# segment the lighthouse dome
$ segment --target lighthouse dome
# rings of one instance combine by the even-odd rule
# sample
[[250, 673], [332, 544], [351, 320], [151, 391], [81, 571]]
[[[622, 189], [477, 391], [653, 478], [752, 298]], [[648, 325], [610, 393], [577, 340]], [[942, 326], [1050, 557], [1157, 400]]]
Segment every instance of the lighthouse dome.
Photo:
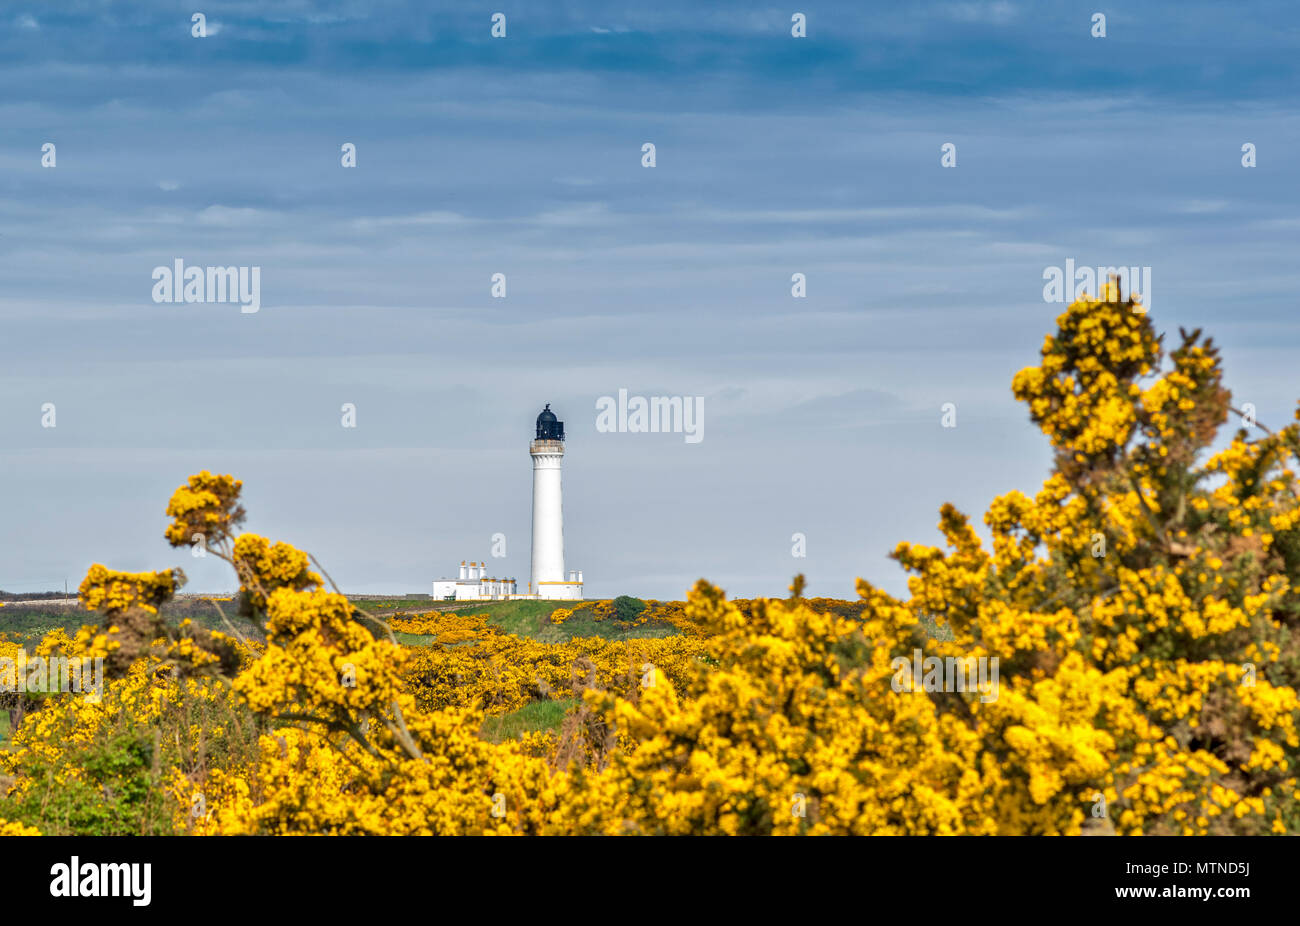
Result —
[[559, 421], [554, 413], [550, 411], [548, 402], [536, 420], [536, 440], [564, 440], [563, 422]]

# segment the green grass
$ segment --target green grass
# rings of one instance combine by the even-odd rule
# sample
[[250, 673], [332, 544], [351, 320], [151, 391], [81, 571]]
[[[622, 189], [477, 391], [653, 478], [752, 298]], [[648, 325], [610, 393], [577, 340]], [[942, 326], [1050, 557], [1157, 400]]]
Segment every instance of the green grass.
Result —
[[570, 605], [575, 602], [526, 600], [496, 602], [468, 603], [455, 609], [454, 614], [487, 614], [488, 623], [507, 633], [545, 643], [563, 643], [577, 637], [596, 637], [612, 640], [667, 637], [678, 633], [677, 628], [665, 623], [655, 622], [628, 629], [621, 628], [611, 619], [596, 622], [590, 609], [579, 610], [559, 626], [550, 622], [550, 616], [556, 609]]
[[522, 734], [533, 732], [558, 731], [568, 711], [578, 703], [575, 699], [560, 700], [544, 700], [534, 701], [514, 711], [498, 716], [486, 718], [479, 734], [490, 742], [499, 743], [508, 739], [518, 739]]
[[494, 602], [467, 602], [453, 609], [449, 613], [468, 615], [487, 614], [489, 623], [507, 632], [522, 636], [530, 636], [539, 629], [543, 623], [550, 625], [549, 616], [561, 603], [552, 601], [515, 600]]
[[[557, 608], [575, 603], [560, 601], [515, 600], [492, 602], [465, 602], [453, 610], [460, 614], [486, 614], [490, 624], [507, 633], [545, 643], [563, 643], [577, 637], [595, 637], [610, 640], [668, 637], [680, 632], [674, 627], [659, 621], [627, 629], [619, 627], [613, 619], [595, 622], [591, 609], [579, 610], [561, 625], [551, 624], [550, 616]], [[50, 606], [35, 602], [14, 602], [0, 610], [0, 631], [29, 635], [36, 640], [60, 626], [72, 636], [83, 624], [102, 622], [102, 618], [74, 606]], [[187, 618], [208, 629], [226, 629], [211, 603], [190, 599], [178, 599], [164, 605], [161, 612], [168, 623], [174, 625]], [[423, 610], [439, 603], [432, 600], [394, 597], [390, 599], [359, 599], [357, 604], [378, 617], [401, 611]], [[251, 623], [236, 616], [236, 602], [221, 602], [222, 611], [244, 632], [257, 639], [262, 636]], [[423, 646], [433, 642], [433, 636], [397, 633], [396, 638], [405, 645]]]
[[551, 624], [547, 620], [547, 627], [557, 633], [564, 640], [580, 637], [599, 637], [609, 640], [660, 638], [677, 635], [681, 632], [670, 624], [656, 621], [625, 629], [618, 626], [611, 617], [601, 621], [595, 621], [590, 610], [584, 609], [577, 612], [559, 626]]
[[[72, 637], [84, 624], [104, 624], [104, 617], [73, 605], [51, 605], [36, 601], [9, 602], [4, 608], [0, 608], [0, 632], [31, 635], [38, 639], [56, 628], [62, 628]], [[203, 628], [227, 631], [226, 626], [212, 602], [189, 598], [178, 598], [163, 605], [160, 613], [170, 626], [176, 626], [186, 619]], [[244, 633], [260, 637], [259, 631], [251, 622], [237, 614], [237, 603], [233, 601], [222, 601], [217, 604], [230, 621]]]
[[[0, 612], [0, 631], [29, 635], [37, 639], [57, 628], [64, 628], [71, 637], [84, 624], [103, 624], [103, 617], [75, 606], [51, 605], [34, 600], [8, 603]], [[175, 626], [185, 619], [209, 630], [228, 631], [216, 607], [209, 601], [181, 597], [162, 605], [161, 614], [169, 625]], [[419, 599], [395, 597], [382, 599], [358, 599], [356, 605], [380, 617], [396, 612], [426, 609], [435, 603], [428, 598]], [[238, 601], [218, 601], [220, 609], [230, 621], [244, 633], [260, 639], [262, 635], [252, 622], [237, 615]]]
[[31, 634], [39, 637], [57, 628], [66, 628], [70, 634], [87, 622], [94, 623], [93, 616], [75, 607], [42, 605], [38, 602], [18, 602], [8, 604], [0, 610], [0, 631], [19, 634]]
[[373, 614], [381, 614], [396, 611], [407, 611], [427, 609], [442, 603], [431, 598], [426, 597], [417, 599], [405, 598], [378, 599], [358, 598], [353, 601], [355, 605]]
[[436, 639], [436, 635], [430, 634], [414, 634], [394, 631], [394, 636], [398, 643], [408, 646], [427, 646], [433, 643]]

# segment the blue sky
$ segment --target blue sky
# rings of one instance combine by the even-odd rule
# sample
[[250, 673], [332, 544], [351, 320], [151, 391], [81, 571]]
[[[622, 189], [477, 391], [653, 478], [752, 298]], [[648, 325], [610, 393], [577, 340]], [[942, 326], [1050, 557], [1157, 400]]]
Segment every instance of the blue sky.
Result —
[[[26, 591], [78, 583], [91, 561], [129, 570], [182, 565], [195, 592], [230, 588], [224, 567], [166, 547], [162, 509], [172, 489], [200, 468], [243, 478], [250, 529], [311, 549], [345, 588], [358, 592], [422, 591], [464, 558], [488, 559], [492, 534], [506, 533], [508, 555], [488, 570], [527, 581], [531, 422], [545, 401], [566, 421], [566, 556], [595, 594], [677, 598], [701, 575], [739, 596], [782, 593], [795, 571], [808, 574], [811, 594], [851, 598], [855, 575], [901, 592], [904, 577], [885, 554], [900, 540], [935, 542], [938, 506], [951, 500], [977, 518], [994, 494], [1039, 486], [1051, 454], [1008, 391], [1013, 372], [1032, 362], [1060, 307], [1042, 301], [1043, 269], [1066, 262], [1152, 266], [1156, 327], [1204, 326], [1224, 348], [1228, 386], [1267, 423], [1288, 420], [1299, 392], [1296, 294], [1300, 289], [1300, 122], [1296, 107], [1300, 10], [1289, 4], [859, 3], [777, 6], [729, 3], [459, 5], [381, 3], [194, 4], [73, 3], [0, 6], [0, 474], [0, 589]], [[260, 265], [263, 307], [153, 304], [151, 270], [179, 258], [193, 265]], [[595, 399], [623, 388], [640, 395], [704, 395], [706, 438], [596, 432]], [[807, 14], [808, 38], [790, 38], [791, 12]], [[491, 13], [507, 13], [507, 38], [489, 37]], [[790, 298], [793, 272], [807, 274], [808, 298]], [[358, 428], [340, 428], [342, 403], [358, 406]], [[209, 37], [190, 37], [194, 10], [206, 13]], [[940, 428], [942, 403], [957, 404], [958, 427]], [[489, 280], [507, 273], [508, 298], [491, 299]], [[1095, 10], [1107, 14], [1107, 38], [1089, 36]], [[339, 166], [342, 143], [357, 145], [357, 168]], [[807, 534], [807, 559], [791, 557], [792, 533]], [[939, 167], [944, 142], [957, 145], [958, 167]], [[43, 143], [57, 144], [57, 168], [40, 167]], [[1242, 143], [1256, 144], [1258, 167], [1241, 167]], [[40, 427], [45, 402], [57, 405], [57, 428]], [[640, 167], [645, 141], [657, 146], [656, 168]]]

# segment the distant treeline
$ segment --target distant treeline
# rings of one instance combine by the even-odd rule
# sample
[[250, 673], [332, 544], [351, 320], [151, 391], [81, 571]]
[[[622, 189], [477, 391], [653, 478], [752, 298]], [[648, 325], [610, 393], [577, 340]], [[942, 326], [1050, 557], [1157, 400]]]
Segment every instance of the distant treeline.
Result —
[[0, 601], [20, 601], [33, 600], [56, 599], [69, 597], [72, 593], [61, 591], [33, 592], [29, 593], [11, 593], [0, 590]]

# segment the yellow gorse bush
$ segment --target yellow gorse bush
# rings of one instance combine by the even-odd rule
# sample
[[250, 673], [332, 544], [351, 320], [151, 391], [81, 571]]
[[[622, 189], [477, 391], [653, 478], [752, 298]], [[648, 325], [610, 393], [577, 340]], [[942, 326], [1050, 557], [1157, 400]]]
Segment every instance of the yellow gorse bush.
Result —
[[98, 611], [109, 616], [119, 614], [132, 607], [137, 607], [157, 614], [158, 606], [173, 597], [184, 576], [177, 570], [166, 570], [155, 573], [129, 573], [110, 570], [99, 564], [91, 566], [79, 589], [79, 597], [86, 610]]

